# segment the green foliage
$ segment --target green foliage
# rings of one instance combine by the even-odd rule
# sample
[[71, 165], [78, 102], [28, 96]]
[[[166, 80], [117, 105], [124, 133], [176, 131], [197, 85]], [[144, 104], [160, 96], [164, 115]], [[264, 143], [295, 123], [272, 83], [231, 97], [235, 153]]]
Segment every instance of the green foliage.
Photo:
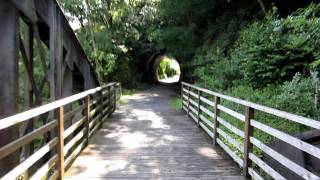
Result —
[[296, 72], [300, 72], [308, 76], [310, 63], [318, 60], [320, 41], [320, 23], [319, 18], [315, 15], [319, 14], [320, 5], [312, 5], [305, 9], [300, 10], [285, 18], [278, 18], [276, 15], [276, 10], [266, 17], [265, 21], [259, 22], [260, 21], [255, 22], [246, 28], [241, 32], [234, 49], [230, 55], [233, 62], [239, 64], [245, 80], [255, 86], [263, 87], [268, 84], [279, 83], [289, 80], [293, 77]]
[[[279, 18], [276, 8], [261, 20], [258, 19], [248, 23], [243, 21], [242, 28], [237, 30], [237, 34], [226, 31], [219, 34], [214, 42], [206, 42], [196, 50], [195, 56], [193, 58], [193, 64], [206, 64], [197, 66], [193, 73], [196, 78], [196, 83], [204, 87], [246, 100], [303, 116], [315, 119], [320, 119], [320, 110], [314, 106], [315, 99], [314, 94], [315, 88], [315, 84], [318, 79], [310, 77], [310, 71], [318, 71], [320, 62], [319, 60], [320, 46], [320, 27], [319, 14], [320, 4], [312, 4], [308, 7], [297, 11], [286, 17]], [[303, 132], [310, 129], [305, 126], [280, 118], [257, 111], [255, 114], [255, 120], [290, 134], [295, 134]], [[266, 143], [272, 142], [275, 138], [261, 131], [254, 129], [254, 136]], [[222, 112], [221, 117], [238, 128], [244, 130], [243, 123]], [[244, 114], [244, 107], [227, 101], [221, 101], [222, 104], [240, 113]], [[221, 127], [225, 132], [241, 142], [241, 138], [225, 128]], [[254, 147], [254, 152], [259, 155], [263, 153]], [[235, 23], [234, 21], [228, 22]]]
[[182, 108], [182, 103], [181, 98], [174, 98], [170, 100], [170, 106], [177, 111], [181, 110]]
[[176, 75], [180, 75], [180, 71], [179, 67], [176, 67], [175, 64], [177, 63], [176, 60], [173, 59], [168, 57], [166, 57], [160, 61], [157, 74], [159, 79], [166, 79], [172, 77]]
[[69, 20], [80, 24], [80, 28], [76, 30], [76, 34], [98, 75], [100, 81], [120, 81], [124, 86], [131, 87], [135, 87], [140, 79], [140, 75], [137, 70], [137, 63], [135, 59], [138, 59], [139, 52], [136, 52], [137, 49], [144, 49], [144, 43], [146, 40], [146, 33], [149, 25], [154, 23], [156, 0], [111, 1], [89, 0], [60, 0], [60, 4], [67, 13]]
[[314, 81], [310, 78], [303, 78], [298, 72], [291, 81], [284, 82], [284, 84], [279, 86], [275, 85], [270, 85], [259, 89], [253, 88], [247, 85], [242, 85], [236, 86], [232, 88], [228, 91], [228, 94], [237, 97], [261, 104], [279, 109], [297, 114], [304, 116], [310, 117], [316, 119], [320, 118], [319, 110], [314, 107], [314, 99], [313, 95], [314, 89]]
[[[248, 0], [218, 0], [214, 1], [202, 0], [132, 0], [128, 1], [72, 0], [60, 0], [65, 11], [70, 14], [69, 18], [79, 21], [81, 26], [76, 32], [78, 37], [97, 72], [101, 81], [119, 81], [129, 88], [134, 89], [140, 86], [138, 82], [141, 78], [137, 68], [142, 55], [149, 51], [162, 50], [178, 59], [184, 66], [191, 65], [183, 76], [190, 79], [189, 74], [200, 86], [268, 106], [315, 119], [320, 119], [320, 110], [315, 107], [314, 100], [315, 81], [318, 81], [317, 77], [310, 78], [311, 71], [319, 71], [320, 65], [320, 4], [312, 4], [285, 17], [280, 17], [275, 7], [263, 17], [260, 8], [256, 0], [252, 1]], [[304, 126], [260, 112], [255, 112], [255, 120], [293, 135], [309, 129]], [[160, 65], [158, 73], [160, 78], [165, 78], [167, 74], [171, 75], [173, 72], [168, 63], [164, 63]], [[221, 117], [240, 129], [244, 130], [243, 123], [222, 112]], [[274, 137], [255, 129], [254, 136], [266, 143], [274, 140]], [[231, 102], [222, 100], [222, 104], [240, 113], [244, 112], [243, 107]], [[176, 98], [170, 101], [170, 105], [177, 110], [182, 106], [180, 99]], [[226, 132], [241, 142], [243, 140], [224, 127], [219, 126]], [[261, 151], [254, 148], [256, 154], [261, 155]], [[127, 94], [132, 94], [136, 90], [130, 90]], [[206, 107], [212, 111], [212, 107]]]

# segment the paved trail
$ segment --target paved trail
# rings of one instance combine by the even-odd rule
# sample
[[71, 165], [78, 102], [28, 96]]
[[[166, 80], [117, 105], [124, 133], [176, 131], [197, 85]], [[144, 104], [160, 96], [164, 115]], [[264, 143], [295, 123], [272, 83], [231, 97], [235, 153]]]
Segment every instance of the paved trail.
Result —
[[66, 179], [174, 179], [243, 179], [240, 174], [240, 170], [221, 149], [213, 146], [209, 137], [196, 126], [194, 122], [190, 119], [182, 111], [177, 111], [170, 107], [169, 102], [176, 94], [169, 88], [165, 86], [154, 86], [146, 90], [138, 93], [130, 97], [126, 97], [128, 103], [117, 108], [116, 112], [109, 119], [102, 129], [94, 135], [89, 145], [76, 160], [73, 165], [66, 174]]

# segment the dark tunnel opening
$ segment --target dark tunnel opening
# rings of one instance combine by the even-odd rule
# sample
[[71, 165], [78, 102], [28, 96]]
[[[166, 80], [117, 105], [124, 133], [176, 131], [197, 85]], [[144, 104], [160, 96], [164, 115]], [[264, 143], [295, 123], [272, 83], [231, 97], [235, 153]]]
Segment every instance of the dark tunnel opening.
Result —
[[152, 84], [156, 84], [160, 83], [165, 84], [174, 84], [179, 82], [180, 81], [181, 73], [181, 69], [179, 61], [173, 57], [165, 54], [157, 52], [150, 56], [146, 62], [145, 60], [144, 66], [144, 70], [143, 77], [142, 77], [144, 81]]

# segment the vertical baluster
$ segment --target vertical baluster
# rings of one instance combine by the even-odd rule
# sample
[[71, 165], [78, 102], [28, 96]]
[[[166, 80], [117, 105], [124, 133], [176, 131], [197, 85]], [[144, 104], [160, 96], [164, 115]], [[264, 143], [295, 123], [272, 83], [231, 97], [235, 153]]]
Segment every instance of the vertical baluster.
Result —
[[244, 148], [244, 153], [243, 170], [243, 174], [245, 177], [249, 177], [250, 176], [248, 172], [249, 167], [251, 167], [252, 163], [252, 162], [249, 158], [249, 153], [250, 153], [252, 149], [252, 145], [250, 142], [250, 137], [251, 137], [253, 132], [253, 128], [250, 123], [251, 119], [254, 118], [254, 109], [249, 107], [246, 107], [245, 112], [245, 131]]
[[64, 154], [63, 150], [64, 146], [64, 139], [63, 135], [64, 131], [64, 107], [62, 106], [56, 109], [56, 116], [58, 121], [57, 130], [58, 143], [57, 146], [58, 159], [56, 164], [56, 168], [59, 172], [59, 177], [60, 179], [64, 179]]
[[85, 98], [85, 113], [86, 119], [85, 124], [86, 128], [85, 135], [86, 141], [86, 145], [90, 144], [89, 143], [90, 125], [89, 127], [90, 121], [90, 117], [91, 119], [90, 114], [90, 95], [87, 95]]
[[218, 137], [217, 129], [219, 126], [218, 118], [220, 115], [220, 109], [219, 111], [218, 106], [220, 103], [220, 97], [216, 96], [215, 99], [215, 111], [214, 122], [213, 135], [214, 133], [213, 142], [216, 146], [217, 145], [217, 141], [216, 141]]

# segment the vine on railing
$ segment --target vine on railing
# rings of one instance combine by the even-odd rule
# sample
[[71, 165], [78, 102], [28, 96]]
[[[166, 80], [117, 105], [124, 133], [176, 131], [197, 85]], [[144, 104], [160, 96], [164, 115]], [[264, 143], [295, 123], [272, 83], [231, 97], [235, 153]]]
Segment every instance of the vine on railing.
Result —
[[[89, 140], [96, 130], [103, 125], [104, 121], [116, 108], [116, 101], [121, 97], [121, 85], [118, 83], [111, 83], [104, 86], [95, 88], [39, 107], [8, 117], [0, 120], [0, 131], [7, 128], [35, 119], [45, 113], [50, 113], [55, 114], [48, 122], [38, 127], [33, 131], [1, 147], [0, 148], [0, 160], [8, 156], [32, 142], [40, 139], [45, 141], [44, 145], [40, 145], [31, 155], [23, 160], [13, 169], [0, 178], [4, 180], [21, 179], [56, 179], [58, 178], [63, 179], [65, 170], [69, 167], [82, 150], [89, 144]], [[28, 177], [23, 178], [23, 174], [29, 174]], [[71, 109], [66, 113], [65, 109]]]
[[[245, 177], [251, 177], [255, 179], [264, 179], [264, 177], [270, 177], [274, 179], [286, 179], [287, 177], [281, 173], [277, 172], [278, 169], [271, 164], [266, 162], [263, 157], [267, 155], [298, 176], [304, 179], [320, 179], [319, 173], [307, 166], [301, 166], [301, 164], [291, 159], [284, 154], [272, 148], [254, 135], [253, 131], [260, 131], [295, 148], [304, 154], [303, 156], [309, 155], [318, 160], [320, 157], [320, 149], [312, 144], [287, 133], [276, 128], [263, 123], [257, 119], [255, 121], [255, 113], [264, 113], [274, 117], [279, 118], [303, 125], [318, 131], [320, 130], [320, 122], [316, 120], [311, 119], [257, 104], [218, 93], [183, 82], [181, 88], [181, 96], [183, 104], [183, 110], [213, 139], [213, 143], [219, 146], [226, 151], [233, 160], [243, 169], [243, 173]], [[221, 103], [222, 100], [241, 106], [244, 110], [243, 114], [226, 106]], [[236, 127], [228, 117], [234, 118], [240, 124], [242, 128]], [[254, 149], [263, 153], [259, 154], [255, 153]], [[225, 114], [224, 118], [221, 113]]]

